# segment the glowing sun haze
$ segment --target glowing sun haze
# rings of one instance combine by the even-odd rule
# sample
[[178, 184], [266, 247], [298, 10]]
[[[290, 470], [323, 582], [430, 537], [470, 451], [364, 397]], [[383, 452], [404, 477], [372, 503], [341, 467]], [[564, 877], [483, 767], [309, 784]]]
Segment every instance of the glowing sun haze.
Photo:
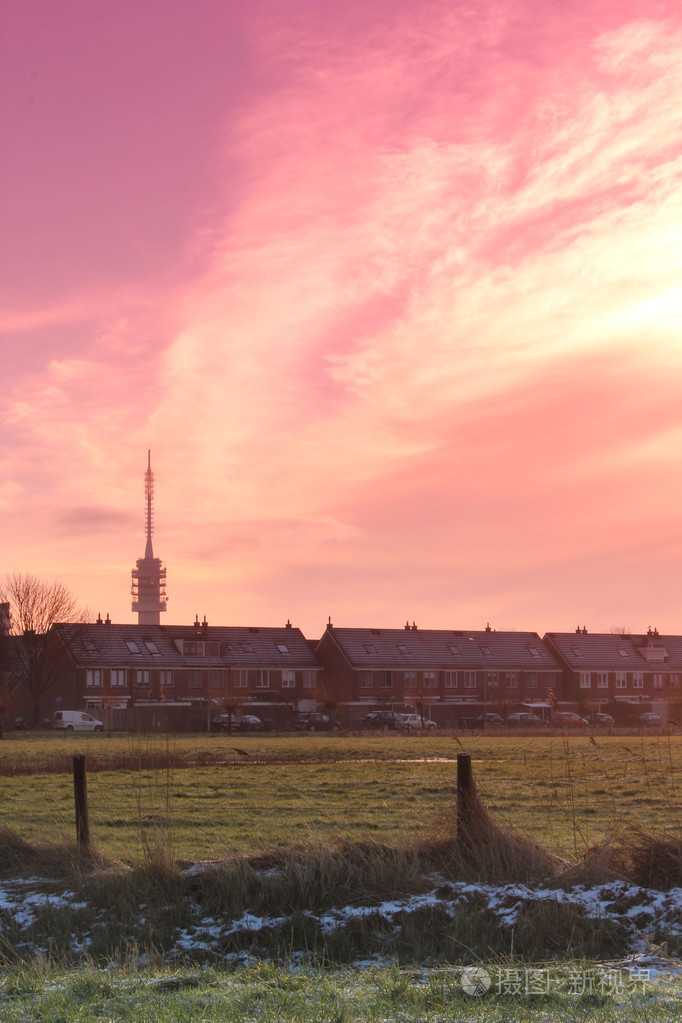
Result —
[[130, 570], [144, 551], [143, 477], [149, 445], [156, 477], [155, 553], [168, 564], [169, 623], [189, 623], [197, 612], [216, 624], [297, 624], [313, 638], [326, 624], [396, 627], [413, 618], [421, 627], [551, 629], [630, 627], [679, 633], [682, 400], [682, 10], [678, 1], [624, 0], [369, 0], [330, 4], [317, 0], [134, 0], [110, 4], [81, 0], [2, 0], [0, 46], [2, 419], [0, 568], [59, 578], [93, 611], [130, 622]]

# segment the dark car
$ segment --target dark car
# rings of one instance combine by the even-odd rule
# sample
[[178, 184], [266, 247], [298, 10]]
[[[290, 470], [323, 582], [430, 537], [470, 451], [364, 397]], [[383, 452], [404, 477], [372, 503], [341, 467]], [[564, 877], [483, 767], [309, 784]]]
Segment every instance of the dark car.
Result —
[[542, 719], [536, 715], [530, 712], [516, 712], [509, 715], [506, 724], [512, 727], [536, 727], [540, 726], [544, 723]]
[[[226, 732], [236, 732], [263, 731], [263, 724], [261, 719], [254, 715], [248, 714], [238, 716], [227, 714], [222, 714], [212, 719], [211, 726], [211, 731]], [[230, 717], [231, 719], [231, 729], [230, 726]]]
[[377, 710], [369, 712], [364, 718], [363, 723], [365, 727], [370, 728], [383, 729], [381, 728], [395, 729], [400, 727], [401, 716], [390, 710]]
[[264, 730], [264, 724], [260, 718], [251, 714], [246, 714], [239, 717], [238, 722], [240, 731], [260, 731]]
[[644, 712], [638, 718], [638, 722], [641, 727], [659, 727], [663, 724], [663, 720], [660, 714], [653, 712]]
[[615, 724], [615, 720], [610, 714], [603, 712], [596, 712], [588, 716], [587, 720], [590, 725], [597, 727], [613, 727]]
[[340, 723], [335, 719], [331, 719], [327, 714], [320, 712], [307, 712], [297, 714], [293, 722], [293, 729], [299, 731], [328, 731], [340, 728]]
[[503, 724], [503, 719], [499, 714], [492, 712], [487, 712], [486, 714], [482, 714], [473, 719], [473, 723], [476, 728], [495, 726], [499, 726]]

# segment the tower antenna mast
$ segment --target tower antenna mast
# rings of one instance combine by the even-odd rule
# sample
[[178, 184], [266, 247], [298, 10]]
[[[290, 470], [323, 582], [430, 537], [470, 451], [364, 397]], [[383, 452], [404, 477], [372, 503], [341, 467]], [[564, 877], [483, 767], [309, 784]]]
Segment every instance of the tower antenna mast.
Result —
[[151, 452], [148, 448], [148, 465], [145, 474], [145, 490], [146, 512], [146, 543], [145, 558], [153, 558], [152, 540], [153, 528], [153, 507], [154, 485], [154, 475], [151, 466]]

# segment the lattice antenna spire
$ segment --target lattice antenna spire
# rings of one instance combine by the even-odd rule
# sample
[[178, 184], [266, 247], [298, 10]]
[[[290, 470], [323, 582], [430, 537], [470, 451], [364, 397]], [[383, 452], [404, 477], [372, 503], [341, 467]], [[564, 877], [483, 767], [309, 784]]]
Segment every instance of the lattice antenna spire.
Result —
[[145, 558], [153, 558], [152, 538], [153, 530], [153, 506], [154, 484], [154, 475], [151, 466], [151, 452], [148, 448], [148, 465], [145, 474], [145, 491], [146, 513], [146, 541]]

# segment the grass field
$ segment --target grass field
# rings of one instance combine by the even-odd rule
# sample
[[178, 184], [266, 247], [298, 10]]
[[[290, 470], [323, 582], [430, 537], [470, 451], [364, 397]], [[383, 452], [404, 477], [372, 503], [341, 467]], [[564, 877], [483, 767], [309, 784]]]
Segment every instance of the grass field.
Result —
[[[682, 739], [662, 737], [339, 737], [216, 736], [140, 737], [14, 735], [0, 744], [0, 849], [0, 1018], [4, 1022], [47, 1019], [65, 1022], [132, 1019], [174, 1023], [244, 1020], [433, 1023], [456, 1021], [656, 1023], [681, 1016], [682, 982], [675, 956], [682, 950], [680, 885], [682, 850], [679, 841], [666, 851], [671, 873], [643, 897], [633, 858], [618, 880], [608, 860], [568, 868], [513, 834], [510, 828], [575, 863], [593, 846], [616, 845], [633, 827], [677, 838], [680, 834]], [[457, 753], [470, 752], [485, 812], [472, 865], [453, 837]], [[75, 852], [71, 757], [86, 753], [94, 857]], [[484, 995], [466, 993], [462, 968], [483, 966], [492, 985]], [[652, 846], [644, 844], [644, 874]], [[217, 861], [189, 868], [186, 861]]]
[[[194, 860], [303, 844], [323, 844], [341, 838], [403, 844], [429, 835], [454, 805], [457, 752], [470, 751], [479, 790], [496, 823], [521, 831], [564, 858], [580, 859], [589, 847], [616, 837], [631, 825], [667, 834], [678, 830], [682, 819], [682, 737], [473, 737], [457, 741], [450, 737], [323, 737], [201, 736], [158, 738], [35, 735], [0, 742], [0, 825], [33, 842], [73, 837], [73, 788], [69, 770], [71, 755], [83, 752], [89, 757], [88, 785], [93, 842], [104, 855], [128, 862], [138, 859], [150, 844], [164, 843], [177, 859]], [[20, 773], [7, 775], [13, 764]]]
[[[278, 967], [264, 962], [234, 971], [211, 967], [110, 970], [104, 973], [88, 965], [69, 971], [46, 967], [19, 970], [0, 981], [0, 1013], [4, 1023], [25, 1023], [30, 1020], [88, 1023], [101, 1020], [165, 1023], [242, 1023], [256, 1019], [265, 1023], [441, 1023], [487, 1023], [492, 1020], [513, 1023], [658, 1023], [679, 1018], [682, 996], [682, 984], [678, 978], [659, 976], [637, 983], [623, 973], [621, 986], [611, 994], [608, 986], [616, 976], [615, 970], [587, 968], [578, 962], [551, 969], [542, 980], [542, 992], [525, 994], [522, 970], [508, 968], [508, 964], [488, 964], [486, 971], [493, 984], [484, 996], [468, 995], [464, 990], [469, 975], [453, 970], [401, 970], [391, 967], [338, 971]], [[517, 993], [505, 993], [505, 974], [521, 976], [521, 990]], [[581, 986], [592, 981], [589, 989], [582, 991]]]

